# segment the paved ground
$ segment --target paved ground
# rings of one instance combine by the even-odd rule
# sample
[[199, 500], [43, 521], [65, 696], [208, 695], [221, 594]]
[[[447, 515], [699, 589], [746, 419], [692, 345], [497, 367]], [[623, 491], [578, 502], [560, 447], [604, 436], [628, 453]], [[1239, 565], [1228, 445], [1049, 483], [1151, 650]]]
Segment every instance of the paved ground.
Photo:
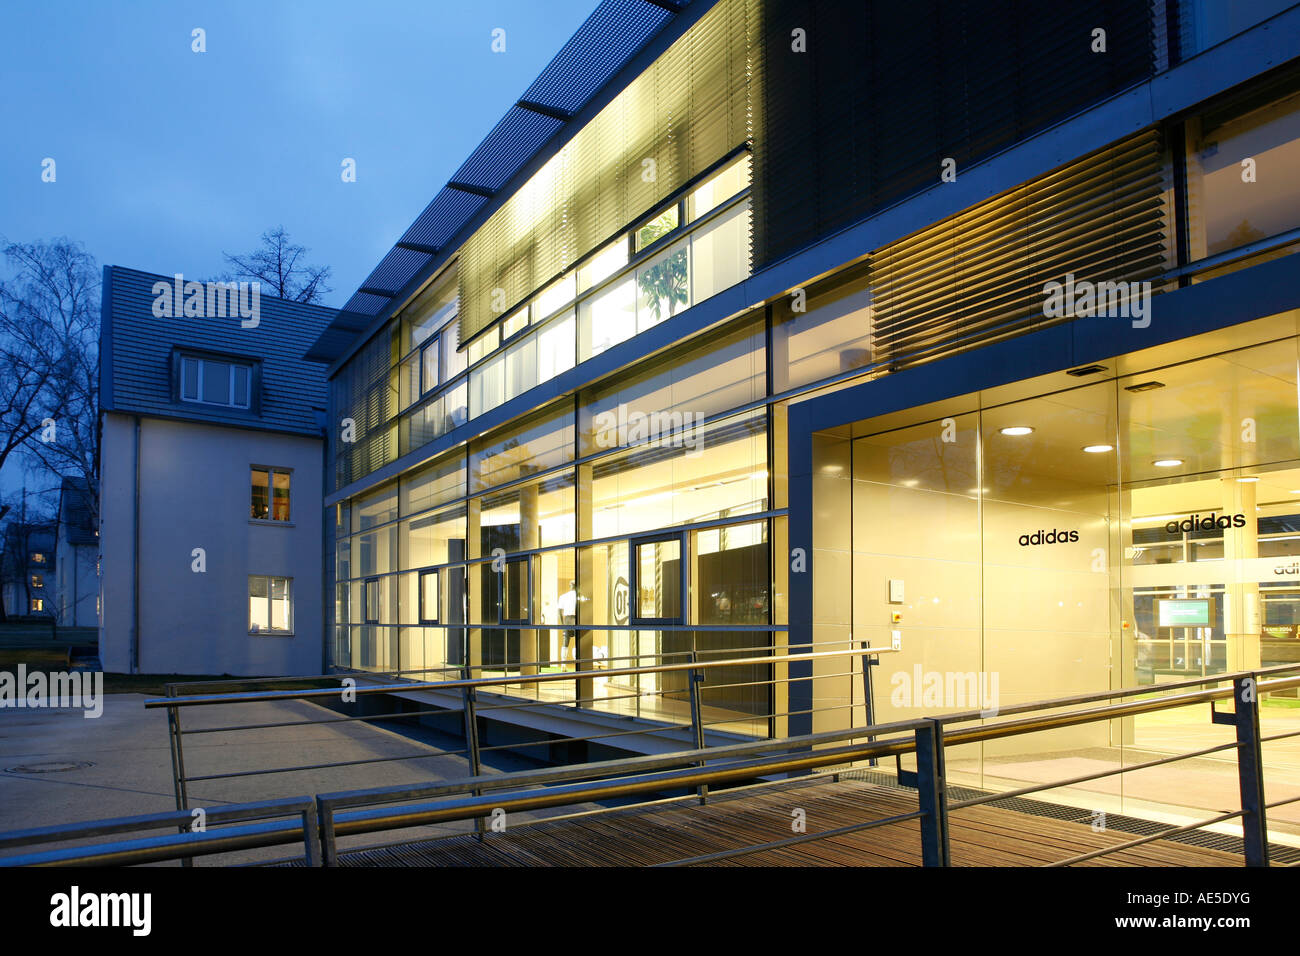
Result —
[[[173, 810], [175, 806], [165, 712], [143, 708], [144, 694], [106, 695], [103, 716], [86, 720], [78, 710], [0, 709], [0, 831]], [[368, 722], [355, 722], [186, 736], [184, 744], [188, 776], [277, 767], [427, 754], [415, 760], [373, 762], [340, 768], [202, 781], [190, 785], [190, 806], [209, 806], [350, 789], [461, 778], [468, 774], [465, 758], [442, 753], [461, 746], [455, 739], [428, 732], [417, 741]], [[340, 715], [306, 702], [244, 704], [219, 708], [193, 708], [185, 713], [186, 729], [336, 717]], [[536, 766], [521, 759], [495, 754], [487, 769], [498, 772]], [[288, 850], [273, 850], [257, 855], [263, 859], [288, 855]]]

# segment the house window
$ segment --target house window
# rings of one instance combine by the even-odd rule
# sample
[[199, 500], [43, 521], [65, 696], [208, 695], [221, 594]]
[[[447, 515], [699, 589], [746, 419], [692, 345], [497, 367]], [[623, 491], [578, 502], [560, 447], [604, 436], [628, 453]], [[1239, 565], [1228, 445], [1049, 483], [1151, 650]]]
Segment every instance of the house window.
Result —
[[33, 612], [44, 611], [44, 599], [40, 598], [34, 598], [31, 603]]
[[250, 517], [257, 520], [290, 521], [290, 471], [282, 469], [257, 467], [251, 468], [251, 504]]
[[36, 565], [43, 565], [47, 563], [47, 559], [45, 553], [39, 552], [32, 552], [30, 556], [30, 563]]
[[31, 586], [34, 588], [44, 588], [44, 576], [41, 574], [34, 574], [31, 575]]
[[246, 409], [251, 407], [252, 364], [188, 356], [182, 356], [180, 360], [180, 395], [182, 401]]
[[249, 580], [249, 633], [263, 633], [282, 634], [291, 633], [293, 629], [292, 611], [291, 578], [274, 576], [250, 575]]

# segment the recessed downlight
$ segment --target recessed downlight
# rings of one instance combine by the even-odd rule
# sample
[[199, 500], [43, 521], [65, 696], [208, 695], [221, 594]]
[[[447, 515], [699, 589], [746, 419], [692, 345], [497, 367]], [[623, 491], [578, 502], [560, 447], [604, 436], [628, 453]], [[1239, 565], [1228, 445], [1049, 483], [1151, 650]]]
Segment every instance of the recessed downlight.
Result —
[[1153, 461], [1153, 466], [1166, 468], [1171, 467], [1176, 467], [1184, 464], [1184, 460], [1175, 458], [1166, 458]]
[[1019, 426], [1010, 426], [1004, 427], [999, 430], [1002, 435], [1014, 437], [1028, 435], [1034, 431], [1033, 427], [1021, 425]]
[[1114, 450], [1114, 446], [1109, 444], [1102, 443], [1086, 445], [1082, 449], [1085, 453], [1094, 454], [1106, 453]]

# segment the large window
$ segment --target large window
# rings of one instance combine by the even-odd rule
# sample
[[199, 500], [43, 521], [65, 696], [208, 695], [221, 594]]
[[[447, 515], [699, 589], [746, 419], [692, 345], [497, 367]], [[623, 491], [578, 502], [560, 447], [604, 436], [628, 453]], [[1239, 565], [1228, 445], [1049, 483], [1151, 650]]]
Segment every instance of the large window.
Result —
[[287, 577], [256, 575], [248, 577], [249, 599], [249, 632], [255, 634], [288, 634], [293, 632], [292, 600], [291, 589], [292, 579]]
[[180, 396], [183, 401], [245, 409], [251, 408], [251, 388], [253, 376], [253, 364], [184, 355], [180, 359]]
[[250, 518], [257, 520], [265, 520], [286, 522], [290, 520], [290, 472], [285, 469], [255, 467], [251, 468], [251, 503]]
[[1188, 149], [1189, 233], [1192, 259], [1214, 255], [1277, 236], [1300, 227], [1300, 182], [1292, 172], [1300, 166], [1300, 89], [1261, 102], [1232, 103], [1190, 121]]

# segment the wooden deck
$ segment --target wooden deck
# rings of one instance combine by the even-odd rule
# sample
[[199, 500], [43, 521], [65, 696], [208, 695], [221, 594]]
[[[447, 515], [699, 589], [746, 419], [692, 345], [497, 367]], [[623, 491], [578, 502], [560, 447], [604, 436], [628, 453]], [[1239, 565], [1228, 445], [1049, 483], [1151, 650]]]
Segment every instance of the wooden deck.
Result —
[[[714, 796], [706, 806], [684, 803], [665, 808], [621, 811], [575, 819], [514, 825], [479, 842], [473, 835], [341, 853], [340, 866], [643, 866], [792, 837], [792, 810], [804, 810], [808, 834], [916, 810], [915, 795], [854, 780], [821, 784], [779, 787], [730, 797]], [[1087, 825], [985, 806], [955, 811], [950, 818], [950, 851], [953, 866], [1036, 866], [1134, 839], [1133, 833], [1095, 832]], [[715, 862], [719, 866], [920, 866], [921, 862], [918, 820], [909, 821]], [[1106, 866], [1242, 866], [1241, 856], [1166, 840], [1158, 840], [1082, 864]]]

